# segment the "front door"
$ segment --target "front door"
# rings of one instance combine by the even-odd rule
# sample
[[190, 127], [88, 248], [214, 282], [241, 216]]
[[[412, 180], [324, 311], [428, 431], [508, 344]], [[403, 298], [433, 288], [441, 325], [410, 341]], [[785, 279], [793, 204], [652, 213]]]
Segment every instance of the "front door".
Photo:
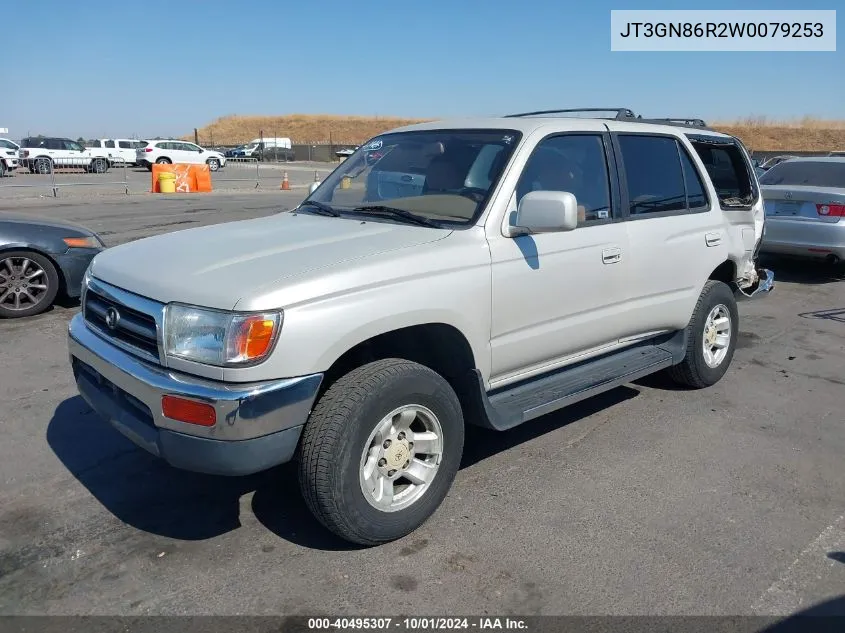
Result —
[[627, 262], [628, 240], [624, 222], [618, 221], [617, 189], [610, 175], [611, 146], [608, 134], [598, 129], [590, 133], [568, 133], [546, 137], [534, 149], [516, 186], [505, 221], [527, 192], [539, 190], [567, 191], [575, 195], [579, 210], [579, 224], [573, 231], [520, 236], [515, 238], [504, 237], [500, 231], [488, 232], [492, 263], [491, 383], [494, 387], [542, 373], [576, 360], [580, 356], [615, 346], [618, 337], [619, 319], [623, 318], [629, 283]]

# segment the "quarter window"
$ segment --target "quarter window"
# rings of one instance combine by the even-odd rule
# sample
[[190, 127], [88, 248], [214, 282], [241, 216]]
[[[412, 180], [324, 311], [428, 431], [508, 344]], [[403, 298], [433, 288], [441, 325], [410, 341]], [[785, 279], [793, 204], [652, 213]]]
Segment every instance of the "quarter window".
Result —
[[118, 144], [119, 148], [126, 149], [131, 149], [131, 143], [128, 141], [118, 141]]
[[534, 150], [521, 175], [517, 187], [517, 200], [521, 200], [523, 196], [532, 191], [564, 191], [574, 194], [578, 205], [579, 224], [610, 219], [610, 196], [608, 172], [603, 140], [600, 134], [573, 134], [552, 137], [541, 141]]
[[114, 148], [115, 146], [115, 142], [112, 140], [107, 140], [104, 142], [104, 146], [107, 148]]

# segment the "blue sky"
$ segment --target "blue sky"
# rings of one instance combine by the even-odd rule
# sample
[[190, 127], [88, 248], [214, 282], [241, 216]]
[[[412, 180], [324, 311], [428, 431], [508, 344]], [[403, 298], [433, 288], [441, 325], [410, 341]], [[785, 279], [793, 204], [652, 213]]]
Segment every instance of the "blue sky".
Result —
[[842, 1], [798, 2], [668, 2], [633, 3], [597, 1], [570, 3], [560, 0], [426, 0], [414, 3], [391, 0], [230, 1], [92, 0], [81, 2], [50, 0], [46, 2], [6, 2], [3, 9], [4, 50], [13, 55], [0, 65], [3, 93], [0, 127], [8, 127], [12, 139], [38, 133], [75, 137], [182, 135], [225, 114], [317, 113], [438, 117], [496, 114], [553, 107], [629, 107], [646, 116], [679, 116], [724, 119], [748, 116], [845, 118], [845, 46], [840, 35], [836, 53], [635, 53], [610, 51], [610, 9], [837, 9], [838, 31], [844, 33]]

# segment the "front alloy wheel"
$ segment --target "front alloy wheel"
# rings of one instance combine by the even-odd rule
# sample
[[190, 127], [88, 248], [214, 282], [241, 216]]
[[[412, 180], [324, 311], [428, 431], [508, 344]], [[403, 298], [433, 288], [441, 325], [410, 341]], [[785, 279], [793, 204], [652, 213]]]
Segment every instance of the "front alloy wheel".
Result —
[[318, 400], [303, 430], [297, 457], [300, 487], [309, 509], [324, 526], [345, 540], [362, 545], [373, 545], [398, 539], [419, 528], [438, 508], [448, 492], [459, 467], [464, 441], [464, 423], [460, 402], [448, 381], [431, 369], [407, 360], [394, 358], [372, 362], [354, 369], [334, 382]]
[[420, 499], [436, 476], [442, 456], [442, 440], [443, 432], [437, 416], [429, 409], [420, 405], [407, 405], [396, 409], [382, 419], [370, 435], [361, 459], [360, 474], [361, 487], [367, 501], [378, 510], [392, 512], [408, 507]]

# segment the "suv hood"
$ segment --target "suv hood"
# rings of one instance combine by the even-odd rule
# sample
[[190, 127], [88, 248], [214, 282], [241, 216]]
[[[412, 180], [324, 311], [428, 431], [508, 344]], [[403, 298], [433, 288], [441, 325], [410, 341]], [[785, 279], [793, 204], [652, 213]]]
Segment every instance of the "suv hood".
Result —
[[226, 223], [174, 232], [131, 242], [102, 251], [93, 261], [90, 272], [96, 278], [142, 296], [165, 303], [175, 301], [219, 309], [232, 309], [240, 299], [255, 298], [250, 294], [260, 287], [271, 288], [287, 279], [318, 269], [334, 267], [355, 260], [436, 241], [450, 234], [450, 230], [396, 224], [369, 220], [339, 218], [284, 212], [269, 217]]

